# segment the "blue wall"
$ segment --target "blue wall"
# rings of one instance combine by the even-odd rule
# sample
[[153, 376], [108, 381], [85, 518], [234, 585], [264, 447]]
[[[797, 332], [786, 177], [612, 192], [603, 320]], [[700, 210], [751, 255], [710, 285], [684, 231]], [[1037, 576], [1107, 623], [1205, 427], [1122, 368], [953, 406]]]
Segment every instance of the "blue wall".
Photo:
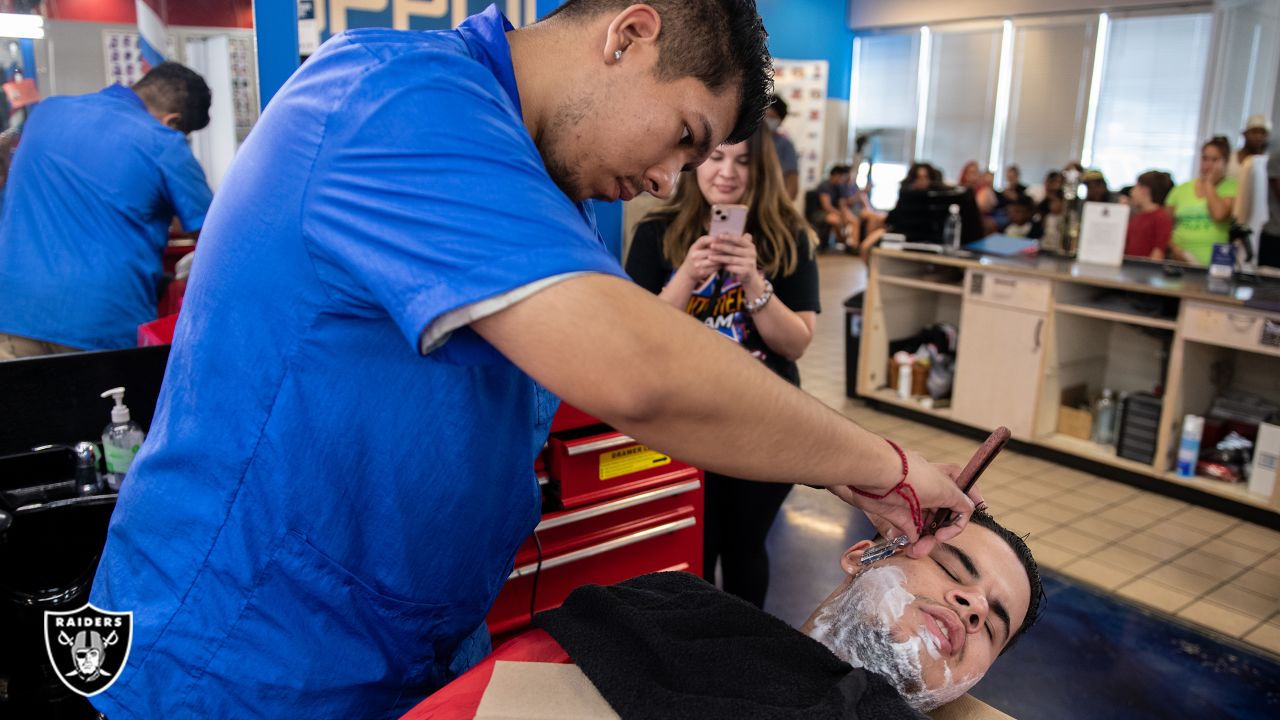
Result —
[[853, 31], [849, 29], [846, 19], [846, 3], [840, 0], [757, 0], [757, 7], [770, 35], [770, 51], [775, 58], [794, 60], [828, 60], [830, 71], [828, 95], [831, 99], [848, 100], [851, 82]]

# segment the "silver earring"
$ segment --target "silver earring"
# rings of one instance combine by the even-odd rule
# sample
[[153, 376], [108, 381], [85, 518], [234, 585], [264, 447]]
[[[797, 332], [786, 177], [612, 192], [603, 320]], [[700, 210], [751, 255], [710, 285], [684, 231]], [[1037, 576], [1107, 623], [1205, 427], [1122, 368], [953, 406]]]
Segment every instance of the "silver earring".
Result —
[[620, 49], [615, 51], [614, 56], [616, 62], [621, 60], [621, 59], [623, 55], [623, 51]]

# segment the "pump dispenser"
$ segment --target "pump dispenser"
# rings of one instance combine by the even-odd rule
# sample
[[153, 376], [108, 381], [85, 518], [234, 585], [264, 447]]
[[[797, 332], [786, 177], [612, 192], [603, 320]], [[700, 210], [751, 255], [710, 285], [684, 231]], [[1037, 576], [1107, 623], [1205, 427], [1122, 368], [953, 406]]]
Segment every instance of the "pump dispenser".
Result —
[[123, 402], [125, 388], [119, 387], [101, 393], [102, 398], [112, 398], [116, 404], [111, 411], [111, 422], [104, 430], [102, 437], [105, 461], [108, 473], [108, 484], [115, 489], [128, 470], [144, 439], [145, 435], [139, 426], [131, 420], [129, 408]]

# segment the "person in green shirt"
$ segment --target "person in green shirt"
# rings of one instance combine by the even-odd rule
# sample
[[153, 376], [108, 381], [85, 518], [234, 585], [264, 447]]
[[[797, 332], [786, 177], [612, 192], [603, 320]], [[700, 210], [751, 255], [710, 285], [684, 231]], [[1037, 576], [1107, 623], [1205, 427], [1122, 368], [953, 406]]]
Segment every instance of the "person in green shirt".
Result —
[[1199, 173], [1197, 179], [1180, 184], [1170, 192], [1164, 203], [1174, 215], [1174, 225], [1170, 245], [1170, 255], [1173, 259], [1200, 265], [1209, 265], [1214, 244], [1227, 242], [1237, 185], [1235, 180], [1226, 178], [1227, 160], [1231, 150], [1230, 143], [1225, 137], [1217, 136], [1205, 143], [1201, 151]]

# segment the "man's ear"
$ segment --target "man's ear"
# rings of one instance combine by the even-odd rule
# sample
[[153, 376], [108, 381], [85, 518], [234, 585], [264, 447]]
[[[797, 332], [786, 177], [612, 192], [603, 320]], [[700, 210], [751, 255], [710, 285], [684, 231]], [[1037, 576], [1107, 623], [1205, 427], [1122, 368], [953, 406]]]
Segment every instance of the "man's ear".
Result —
[[181, 121], [182, 117], [180, 113], [164, 113], [156, 116], [159, 121], [168, 128], [181, 131]]
[[861, 569], [860, 560], [864, 551], [873, 545], [872, 541], [868, 540], [862, 540], [846, 550], [841, 559], [841, 566], [848, 575], [854, 575]]
[[624, 55], [637, 46], [655, 47], [661, 27], [661, 17], [650, 5], [636, 4], [627, 8], [616, 16], [607, 29], [604, 51], [606, 64], [615, 64], [621, 61], [616, 54], [621, 51]]

